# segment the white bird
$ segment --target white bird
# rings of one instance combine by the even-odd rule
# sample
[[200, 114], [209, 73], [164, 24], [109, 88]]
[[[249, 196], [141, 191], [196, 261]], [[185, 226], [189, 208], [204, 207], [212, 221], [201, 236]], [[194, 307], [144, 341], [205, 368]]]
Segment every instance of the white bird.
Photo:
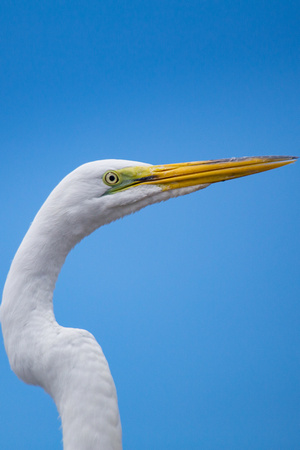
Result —
[[54, 316], [52, 297], [57, 278], [67, 255], [76, 244], [99, 227], [151, 204], [196, 191], [216, 182], [227, 180], [268, 170], [294, 162], [296, 157], [271, 157], [235, 158], [221, 160], [154, 166], [144, 163], [122, 160], [107, 160], [91, 162], [81, 166], [64, 178], [52, 192], [39, 211], [23, 240], [11, 265], [4, 289], [0, 315], [5, 346], [11, 367], [18, 377], [27, 383], [43, 387], [54, 399], [62, 421], [64, 450], [120, 450], [122, 446], [122, 437], [116, 390], [107, 362], [101, 348], [93, 336], [87, 331], [59, 326]]

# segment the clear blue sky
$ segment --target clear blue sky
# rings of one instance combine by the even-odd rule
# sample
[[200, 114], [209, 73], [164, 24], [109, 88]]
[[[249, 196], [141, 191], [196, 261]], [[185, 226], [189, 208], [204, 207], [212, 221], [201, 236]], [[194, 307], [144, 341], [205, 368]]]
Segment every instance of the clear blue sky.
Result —
[[[117, 387], [123, 428], [124, 450], [183, 449], [296, 449], [300, 441], [300, 374], [299, 351], [300, 338], [299, 227], [300, 184], [298, 163], [281, 169], [213, 186], [201, 192], [149, 208], [95, 232], [70, 254], [59, 278], [54, 298], [55, 313], [60, 324], [89, 329], [101, 344], [109, 362]], [[80, 164], [96, 159], [117, 158], [163, 163], [263, 154], [300, 154], [300, 60], [299, 1], [129, 1], [1, 1], [0, 5], [0, 63], [1, 208], [0, 279], [2, 286], [14, 254], [37, 210], [60, 179]], [[60, 421], [52, 400], [41, 389], [25, 385], [11, 372], [2, 344], [0, 348], [0, 449], [61, 449]]]

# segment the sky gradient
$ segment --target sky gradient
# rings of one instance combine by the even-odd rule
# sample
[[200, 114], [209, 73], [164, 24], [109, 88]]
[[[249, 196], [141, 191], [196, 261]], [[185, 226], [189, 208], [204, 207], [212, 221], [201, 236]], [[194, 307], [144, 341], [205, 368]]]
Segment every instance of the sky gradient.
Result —
[[[300, 184], [298, 163], [277, 170], [209, 187], [203, 191], [144, 209], [138, 213], [104, 227], [79, 244], [68, 257], [54, 292], [54, 310], [60, 325], [89, 329], [100, 342], [108, 361], [117, 387], [123, 432], [124, 450], [183, 449], [297, 449], [300, 441], [300, 372], [299, 353], [300, 335], [299, 226]], [[84, 162], [107, 158], [129, 159], [156, 164], [252, 155], [300, 155], [300, 58], [300, 7], [298, 1], [88, 1], [3, 2], [0, 6], [0, 70], [1, 204], [0, 280], [3, 287], [12, 258], [38, 209], [56, 184], [68, 173]], [[2, 344], [0, 348], [0, 449], [62, 449], [60, 424], [54, 402], [39, 388], [26, 386], [12, 373]]]

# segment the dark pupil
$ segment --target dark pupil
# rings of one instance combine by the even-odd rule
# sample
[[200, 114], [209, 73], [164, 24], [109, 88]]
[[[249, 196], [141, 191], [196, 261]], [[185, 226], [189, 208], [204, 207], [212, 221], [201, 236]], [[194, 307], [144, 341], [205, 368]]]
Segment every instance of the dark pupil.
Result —
[[109, 177], [109, 181], [111, 182], [114, 182], [116, 178], [115, 175], [111, 174]]

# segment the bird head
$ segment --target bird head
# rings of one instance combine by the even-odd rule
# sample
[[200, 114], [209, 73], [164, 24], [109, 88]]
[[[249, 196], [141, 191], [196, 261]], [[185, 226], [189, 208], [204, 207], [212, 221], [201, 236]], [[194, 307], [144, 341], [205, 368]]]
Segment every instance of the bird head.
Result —
[[297, 158], [282, 156], [261, 156], [259, 157], [249, 157], [160, 165], [152, 165], [139, 162], [123, 160], [105, 160], [90, 162], [79, 167], [63, 179], [50, 195], [43, 208], [47, 206], [54, 220], [61, 218], [70, 233], [83, 237], [90, 233], [100, 226], [134, 212], [148, 205], [204, 188], [213, 183], [224, 181], [257, 173], [272, 169], [294, 162]]

